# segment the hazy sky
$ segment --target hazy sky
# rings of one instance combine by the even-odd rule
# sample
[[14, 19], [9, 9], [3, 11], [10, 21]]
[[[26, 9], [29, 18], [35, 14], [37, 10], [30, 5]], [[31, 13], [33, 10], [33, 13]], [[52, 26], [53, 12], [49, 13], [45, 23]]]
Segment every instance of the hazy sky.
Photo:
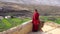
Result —
[[41, 5], [39, 4], [48, 5], [53, 5], [60, 6], [60, 0], [0, 0], [0, 1], [7, 2], [19, 3], [26, 4], [36, 4]]

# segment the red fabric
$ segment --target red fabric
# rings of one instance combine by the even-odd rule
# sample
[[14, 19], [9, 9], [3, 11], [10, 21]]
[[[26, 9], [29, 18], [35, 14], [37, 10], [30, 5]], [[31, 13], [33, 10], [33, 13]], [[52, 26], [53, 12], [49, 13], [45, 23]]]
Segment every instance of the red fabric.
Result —
[[36, 10], [33, 15], [33, 17], [32, 22], [34, 26], [33, 27], [34, 30], [38, 30], [38, 26], [40, 22], [39, 19], [39, 14]]

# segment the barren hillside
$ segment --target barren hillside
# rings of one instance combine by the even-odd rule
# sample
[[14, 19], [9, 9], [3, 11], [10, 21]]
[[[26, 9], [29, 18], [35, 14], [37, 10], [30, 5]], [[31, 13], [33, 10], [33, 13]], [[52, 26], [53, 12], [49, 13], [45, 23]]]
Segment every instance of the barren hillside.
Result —
[[[7, 9], [7, 11], [10, 10], [20, 11], [21, 10], [26, 10], [31, 11], [28, 13], [32, 12], [33, 12], [33, 11], [35, 8], [38, 9], [39, 12], [41, 16], [42, 15], [48, 16], [51, 15], [53, 16], [58, 15], [60, 16], [60, 6], [55, 6], [43, 5], [31, 5], [19, 4], [7, 2], [0, 2], [0, 12], [1, 12], [3, 8], [4, 10], [3, 9], [4, 13]], [[3, 12], [2, 11], [2, 13], [3, 13]], [[24, 13], [24, 12], [23, 11], [23, 13]], [[31, 14], [32, 14], [33, 13], [31, 13]]]

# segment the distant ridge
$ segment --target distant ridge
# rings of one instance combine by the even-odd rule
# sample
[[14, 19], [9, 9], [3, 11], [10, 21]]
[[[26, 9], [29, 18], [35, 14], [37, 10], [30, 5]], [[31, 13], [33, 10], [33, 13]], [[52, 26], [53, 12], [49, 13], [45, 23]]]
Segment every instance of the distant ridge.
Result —
[[8, 9], [6, 8], [10, 8], [12, 10], [28, 10], [32, 12], [33, 12], [33, 11], [35, 8], [38, 9], [38, 10], [41, 16], [42, 15], [51, 16], [49, 15], [53, 16], [57, 16], [56, 15], [60, 16], [60, 6], [55, 6], [43, 5], [30, 5], [20, 4], [7, 2], [0, 2], [0, 8], [3, 8], [1, 7]]

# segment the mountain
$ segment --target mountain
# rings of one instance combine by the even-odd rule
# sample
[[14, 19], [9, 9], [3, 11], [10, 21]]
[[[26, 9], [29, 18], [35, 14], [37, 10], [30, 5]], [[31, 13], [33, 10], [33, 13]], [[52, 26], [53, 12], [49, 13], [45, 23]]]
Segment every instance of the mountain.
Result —
[[32, 5], [30, 4], [37, 5], [45, 5], [56, 6], [60, 6], [60, 0], [0, 0], [0, 1], [5, 2], [9, 2], [21, 4]]
[[[44, 5], [36, 5], [30, 4], [32, 5], [21, 4], [8, 2], [0, 2], [0, 10], [3, 8], [6, 10], [7, 8], [7, 12], [9, 10], [14, 10], [18, 11], [23, 10], [27, 10], [33, 13], [34, 9], [37, 9], [39, 11], [40, 15], [43, 15], [48, 16], [46, 15], [50, 16], [49, 15], [55, 16], [56, 15], [60, 16], [60, 6], [56, 6]], [[0, 12], [1, 12], [2, 11], [0, 11]], [[24, 12], [23, 11], [23, 13], [24, 13]]]

